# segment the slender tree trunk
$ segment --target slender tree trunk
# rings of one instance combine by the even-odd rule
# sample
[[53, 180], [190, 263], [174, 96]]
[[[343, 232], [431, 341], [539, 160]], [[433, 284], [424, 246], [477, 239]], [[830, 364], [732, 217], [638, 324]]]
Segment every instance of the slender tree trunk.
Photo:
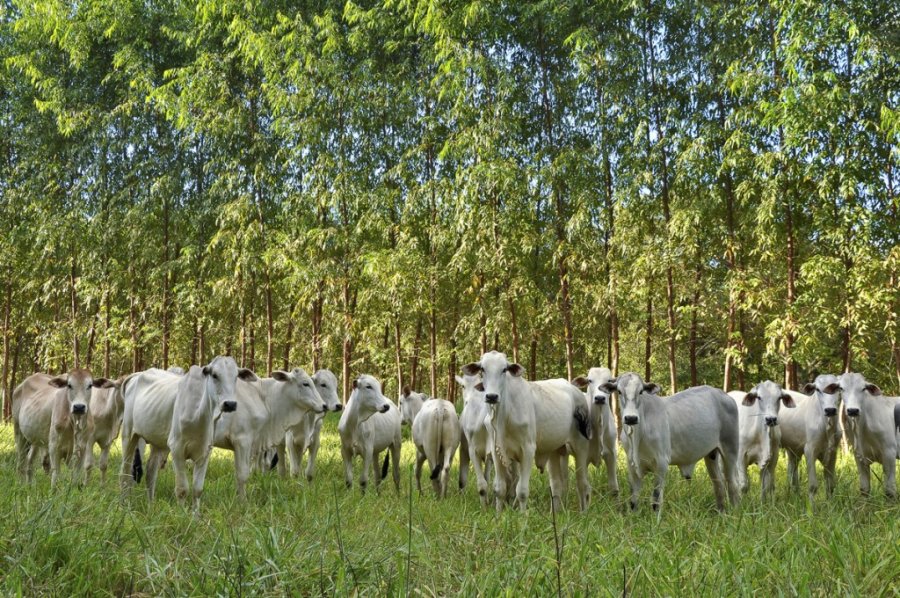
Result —
[[517, 317], [514, 300], [512, 296], [508, 296], [508, 305], [510, 313], [511, 330], [512, 338], [512, 354], [514, 363], [519, 363], [519, 335], [517, 323]]
[[652, 370], [651, 368], [652, 346], [653, 324], [653, 310], [652, 291], [649, 276], [647, 281], [646, 316], [645, 339], [645, 374], [644, 378], [645, 382], [650, 382]]
[[241, 360], [240, 358], [241, 367], [247, 367], [248, 350], [247, 341], [247, 312], [245, 304], [245, 296], [243, 282], [243, 275], [239, 272], [237, 283], [238, 291], [240, 295], [239, 305], [240, 323], [241, 327], [240, 332], [240, 342]]
[[286, 310], [286, 333], [283, 358], [283, 368], [286, 372], [290, 370], [290, 363], [293, 334], [293, 325], [292, 310], [289, 306]]
[[691, 313], [690, 336], [690, 364], [691, 386], [698, 386], [697, 356], [698, 314], [700, 308], [701, 294], [702, 268], [702, 257], [699, 242], [696, 247], [695, 264], [695, 273], [693, 301]]
[[169, 247], [170, 241], [170, 211], [168, 198], [163, 198], [163, 279], [162, 302], [162, 368], [166, 370], [169, 366], [169, 283], [170, 251]]
[[265, 266], [265, 301], [267, 336], [266, 368], [266, 372], [273, 372], [274, 362], [274, 313], [272, 293], [269, 270], [268, 266]]
[[785, 387], [795, 391], [797, 387], [797, 375], [796, 364], [793, 357], [794, 333], [794, 323], [793, 308], [795, 301], [795, 281], [796, 277], [795, 262], [795, 245], [792, 208], [790, 199], [786, 193], [785, 204], [785, 217], [787, 241], [787, 309], [788, 313], [787, 324], [787, 331], [785, 339]]
[[131, 371], [136, 372], [140, 371], [139, 367], [140, 363], [138, 341], [137, 309], [136, 300], [137, 302], [135, 279], [136, 275], [134, 269], [134, 260], [132, 257], [132, 262], [129, 267], [130, 289], [129, 318], [129, 324], [132, 347], [132, 366]]
[[[104, 355], [103, 374], [105, 378], [110, 378], [111, 356], [111, 344], [110, 337], [111, 319], [110, 296], [109, 285], [107, 281], [104, 291]], [[108, 281], [108, 272], [107, 279]]]
[[413, 352], [411, 358], [411, 364], [410, 385], [412, 389], [417, 390], [419, 385], [418, 375], [418, 371], [420, 348], [422, 329], [422, 318], [420, 314], [417, 318], [416, 324], [415, 335], [413, 345]]
[[[197, 342], [198, 351], [197, 360], [193, 363], [200, 364], [206, 364], [206, 354], [207, 356], [206, 345], [205, 328], [202, 318], [198, 324], [199, 329], [198, 332], [198, 344]], [[226, 354], [230, 355], [232, 351], [228, 350]]]
[[436, 338], [437, 320], [436, 308], [435, 306], [436, 300], [434, 282], [432, 282], [432, 286], [430, 292], [430, 299], [431, 303], [430, 308], [429, 337], [430, 335], [430, 377], [431, 397], [437, 397], [437, 342]]
[[458, 387], [456, 383], [455, 378], [458, 369], [456, 331], [459, 323], [458, 318], [458, 304], [455, 303], [453, 310], [453, 327], [449, 342], [450, 350], [450, 356], [448, 368], [448, 400], [455, 404], [458, 391]]
[[99, 316], [99, 311], [91, 320], [91, 325], [89, 329], [85, 361], [85, 366], [88, 370], [92, 368], [92, 360], [96, 337], [96, 327]]
[[12, 365], [9, 371], [9, 375], [7, 380], [6, 395], [10, 399], [4, 403], [4, 418], [8, 421], [11, 417], [12, 414], [11, 409], [12, 396], [15, 386], [15, 378], [19, 363], [20, 351], [22, 341], [20, 337], [17, 337], [13, 351]]
[[312, 349], [313, 371], [320, 369], [321, 361], [321, 331], [322, 315], [324, 300], [324, 287], [325, 281], [320, 279], [317, 285], [317, 292], [316, 297], [313, 303], [312, 316]]
[[4, 314], [3, 321], [3, 353], [2, 376], [0, 383], [4, 395], [3, 408], [3, 414], [4, 420], [8, 420], [11, 416], [12, 385], [11, 380], [13, 376], [10, 371], [10, 328], [12, 293], [12, 277], [11, 271], [7, 278], [5, 288]]
[[255, 289], [251, 289], [247, 316], [248, 340], [248, 368], [255, 371], [256, 367], [255, 358], [255, 342], [256, 338], [255, 333], [256, 328], [255, 323], [255, 304], [256, 294]]
[[342, 353], [343, 399], [345, 404], [349, 398], [351, 387], [351, 374], [350, 367], [351, 363], [353, 346], [352, 335], [352, 323], [355, 301], [352, 296], [353, 294], [350, 288], [348, 277], [349, 273], [345, 272], [342, 284], [342, 293], [344, 312], [344, 317]]
[[80, 349], [79, 344], [77, 313], [77, 292], [76, 288], [77, 268], [77, 262], [73, 246], [71, 258], [70, 283], [71, 313], [71, 328], [73, 335], [73, 350], [74, 356], [73, 365], [74, 369], [79, 367], [79, 353]]
[[537, 356], [538, 342], [536, 330], [532, 335], [530, 346], [529, 371], [529, 379], [533, 381], [537, 379]]
[[401, 391], [404, 387], [402, 345], [400, 318], [399, 314], [395, 314], [394, 320], [395, 362], [398, 386]]

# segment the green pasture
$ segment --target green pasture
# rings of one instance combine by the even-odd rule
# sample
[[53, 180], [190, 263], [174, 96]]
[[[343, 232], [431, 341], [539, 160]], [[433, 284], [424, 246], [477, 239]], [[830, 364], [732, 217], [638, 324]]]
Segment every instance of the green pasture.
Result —
[[[605, 473], [591, 469], [594, 498], [588, 513], [579, 514], [574, 490], [567, 495], [567, 511], [551, 516], [547, 476], [534, 473], [528, 514], [508, 510], [500, 514], [481, 508], [473, 483], [461, 494], [454, 484], [447, 501], [437, 502], [428, 485], [425, 494], [410, 493], [414, 449], [409, 439], [404, 442], [401, 493], [388, 480], [379, 493], [345, 489], [335, 419], [328, 418], [314, 482], [280, 478], [274, 473], [253, 473], [246, 502], [235, 500], [232, 455], [217, 450], [209, 471], [200, 518], [175, 501], [171, 466], [161, 472], [156, 503], [150, 505], [141, 486], [122, 501], [114, 475], [101, 487], [97, 474], [85, 489], [72, 485], [68, 477], [52, 492], [48, 476], [38, 470], [33, 486], [25, 486], [16, 475], [11, 426], [0, 426], [0, 505], [0, 595], [255, 595], [510, 595], [642, 595], [729, 596], [736, 595], [895, 596], [900, 594], [900, 504], [883, 497], [880, 468], [874, 468], [874, 496], [860, 496], [852, 457], [840, 454], [838, 490], [829, 503], [821, 491], [813, 510], [808, 507], [805, 492], [791, 493], [786, 486], [785, 459], [781, 460], [774, 502], [760, 504], [756, 469], [751, 471], [751, 489], [740, 507], [722, 516], [715, 511], [712, 490], [702, 464], [692, 482], [681, 480], [676, 469], [670, 471], [664, 513], [659, 517], [649, 510], [649, 490], [646, 486], [640, 512], [625, 513], [624, 501], [607, 495]], [[619, 471], [623, 494], [627, 487], [623, 461]], [[110, 465], [117, 473], [121, 455], [115, 451]]]

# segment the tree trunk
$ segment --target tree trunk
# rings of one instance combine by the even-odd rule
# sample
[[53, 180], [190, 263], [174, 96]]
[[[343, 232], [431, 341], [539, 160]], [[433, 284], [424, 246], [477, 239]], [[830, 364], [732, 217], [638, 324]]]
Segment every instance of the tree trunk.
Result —
[[274, 314], [272, 294], [269, 270], [267, 264], [265, 267], [265, 302], [267, 335], [266, 372], [272, 372], [274, 364]]
[[398, 386], [398, 389], [402, 391], [404, 387], [402, 347], [401, 339], [402, 341], [400, 319], [399, 314], [395, 314], [394, 323], [395, 357], [395, 363]]
[[325, 281], [321, 278], [317, 285], [317, 292], [316, 297], [313, 303], [312, 314], [312, 351], [313, 371], [320, 369], [321, 359], [321, 331], [322, 315], [324, 300], [324, 287]]
[[292, 345], [293, 331], [293, 325], [292, 310], [290, 306], [286, 310], [286, 333], [284, 349], [283, 364], [283, 369], [286, 371], [290, 371], [290, 361]]
[[529, 374], [529, 379], [533, 381], [537, 379], [537, 354], [538, 342], [536, 333], [533, 333], [530, 345]]
[[11, 417], [12, 413], [11, 408], [12, 395], [15, 387], [15, 378], [18, 367], [20, 354], [20, 350], [22, 342], [21, 337], [16, 337], [15, 347], [13, 351], [12, 365], [9, 372], [9, 376], [7, 382], [6, 395], [10, 399], [4, 403], [4, 418], [8, 421]]
[[10, 273], [6, 281], [6, 288], [4, 306], [3, 331], [3, 351], [2, 380], [0, 380], [0, 389], [3, 393], [3, 414], [4, 420], [8, 420], [11, 416], [11, 402], [12, 398], [11, 389], [12, 387], [11, 380], [13, 376], [10, 371], [10, 327], [12, 292], [12, 275]]
[[110, 378], [111, 356], [111, 347], [110, 334], [111, 321], [110, 294], [108, 282], [104, 291], [104, 357], [103, 374], [105, 378]]
[[430, 292], [430, 320], [429, 325], [430, 347], [430, 379], [431, 397], [437, 397], [437, 343], [436, 339], [437, 317], [435, 305], [436, 301], [434, 284], [433, 280]]
[[417, 317], [415, 335], [413, 345], [413, 350], [410, 367], [411, 367], [410, 381], [410, 385], [413, 390], [418, 390], [419, 381], [418, 380], [418, 371], [420, 348], [422, 329], [422, 320], [421, 315]]
[[652, 335], [653, 333], [653, 312], [652, 289], [650, 283], [649, 277], [648, 277], [646, 290], [647, 294], [646, 303], [646, 317], [645, 340], [645, 373], [644, 380], [649, 383], [651, 379]]
[[74, 356], [73, 365], [74, 369], [79, 367], [79, 343], [77, 313], [77, 292], [76, 288], [77, 264], [74, 247], [73, 246], [71, 258], [70, 283], [71, 313], [71, 328], [73, 335], [73, 350]]
[[137, 324], [136, 289], [135, 282], [134, 261], [132, 257], [132, 263], [129, 267], [130, 289], [129, 322], [130, 334], [132, 346], [132, 365], [131, 372], [140, 372], [139, 365], [138, 329]]
[[255, 289], [251, 289], [247, 316], [248, 338], [248, 368], [255, 371], [256, 367], [255, 358], [255, 302], [256, 294]]
[[510, 296], [508, 296], [508, 305], [510, 314], [512, 341], [512, 355], [514, 363], [519, 363], [519, 335], [517, 323], [517, 318], [514, 299]]
[[695, 275], [693, 300], [691, 312], [690, 339], [690, 364], [691, 386], [698, 386], [697, 357], [698, 312], [700, 308], [701, 294], [702, 268], [702, 257], [699, 242], [696, 247], [695, 262]]
[[453, 327], [449, 342], [450, 354], [448, 369], [448, 390], [447, 392], [448, 398], [452, 403], [456, 404], [458, 389], [455, 379], [458, 367], [457, 359], [457, 353], [456, 330], [459, 324], [458, 317], [458, 304], [454, 304], [453, 315]]
[[169, 202], [168, 198], [163, 198], [163, 279], [162, 302], [162, 368], [166, 370], [169, 366], [169, 282], [170, 253], [169, 249], [170, 237], [170, 215]]
[[792, 207], [787, 193], [785, 199], [785, 217], [787, 241], [787, 310], [788, 314], [787, 323], [787, 330], [785, 340], [785, 387], [792, 390], [797, 390], [797, 373], [796, 364], [793, 358], [794, 330], [794, 321], [793, 308], [795, 301], [795, 281], [796, 277], [795, 264], [795, 246]]

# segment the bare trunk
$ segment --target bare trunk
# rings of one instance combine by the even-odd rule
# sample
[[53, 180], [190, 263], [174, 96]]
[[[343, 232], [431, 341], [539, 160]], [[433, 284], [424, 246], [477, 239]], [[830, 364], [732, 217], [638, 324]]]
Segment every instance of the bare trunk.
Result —
[[15, 387], [15, 377], [18, 367], [20, 352], [22, 341], [20, 337], [17, 337], [13, 352], [12, 365], [9, 371], [9, 376], [6, 383], [6, 395], [9, 399], [4, 402], [3, 413], [4, 419], [8, 421], [11, 417], [12, 413], [11, 408], [12, 394]]
[[691, 386], [698, 386], [697, 357], [698, 314], [700, 307], [701, 295], [702, 267], [702, 258], [699, 243], [696, 248], [695, 263], [695, 273], [693, 301], [691, 313], [690, 338], [690, 364]]
[[[292, 311], [290, 307], [286, 311], [286, 334], [283, 358], [283, 368], [286, 372], [290, 370], [290, 363], [293, 333], [293, 324]], [[271, 372], [271, 366], [269, 370]]]
[[132, 347], [132, 372], [136, 372], [140, 371], [139, 366], [139, 356], [138, 337], [136, 296], [134, 262], [132, 260], [132, 264], [129, 268], [130, 288], [129, 324]]
[[567, 264], [565, 259], [560, 260], [559, 273], [561, 288], [561, 309], [563, 318], [566, 361], [567, 379], [570, 380], [574, 379], [574, 370], [573, 359], [574, 355], [573, 342], [573, 331], [571, 317], [571, 303], [569, 293], [569, 280]]
[[74, 369], [79, 367], [79, 343], [77, 319], [77, 292], [76, 288], [77, 266], [77, 262], [74, 249], [73, 247], [71, 260], [70, 281], [71, 315], [71, 328], [73, 335], [73, 350], [74, 356], [73, 364]]
[[414, 390], [418, 390], [418, 371], [420, 348], [422, 329], [422, 317], [418, 315], [416, 323], [415, 335], [413, 345], [413, 353], [411, 359], [410, 385]]
[[91, 370], [92, 366], [93, 353], [96, 337], [96, 329], [97, 321], [99, 317], [99, 312], [91, 320], [91, 324], [88, 335], [88, 341], [85, 360], [85, 367]]
[[538, 341], [536, 335], [533, 335], [531, 340], [530, 347], [529, 372], [529, 379], [533, 381], [537, 379], [537, 355]]
[[457, 356], [456, 330], [458, 326], [458, 306], [455, 303], [453, 313], [453, 331], [450, 337], [449, 346], [450, 344], [450, 356], [448, 368], [448, 389], [447, 394], [450, 401], [455, 404], [456, 402], [458, 387], [455, 381], [455, 377], [458, 369]]
[[401, 339], [402, 341], [400, 319], [399, 314], [396, 314], [394, 320], [395, 362], [398, 386], [401, 391], [404, 387], [402, 348]]
[[12, 293], [12, 282], [11, 273], [6, 281], [3, 326], [3, 351], [2, 380], [0, 380], [0, 389], [4, 393], [3, 412], [4, 420], [8, 420], [11, 416], [11, 403], [12, 397], [11, 390], [12, 386], [11, 381], [12, 375], [9, 368], [10, 364], [10, 325]]
[[514, 299], [510, 296], [508, 298], [508, 303], [510, 314], [512, 341], [512, 354], [514, 363], [519, 363], [519, 334], [517, 324], [517, 318]]
[[646, 317], [645, 340], [645, 373], [644, 380], [648, 383], [651, 379], [652, 336], [653, 332], [653, 313], [652, 290], [648, 278], [647, 285]]
[[266, 317], [267, 335], [266, 372], [272, 372], [274, 363], [274, 314], [272, 294], [269, 270], [267, 265], [265, 268], [265, 301]]
[[166, 197], [163, 202], [163, 273], [162, 308], [162, 368], [166, 370], [169, 366], [169, 265], [170, 255], [169, 248], [170, 236], [169, 223], [170, 217], [169, 202]]
[[111, 321], [110, 294], [108, 283], [104, 291], [104, 357], [103, 374], [105, 378], [110, 378], [111, 356], [111, 348], [110, 335]]
[[437, 343], [436, 339], [437, 317], [435, 306], [436, 301], [434, 284], [433, 282], [430, 293], [431, 297], [429, 332], [430, 340], [430, 379], [431, 397], [437, 397]]
[[795, 301], [795, 281], [796, 277], [795, 264], [795, 246], [792, 209], [789, 196], [785, 198], [785, 215], [787, 242], [787, 309], [788, 313], [787, 324], [787, 330], [785, 340], [785, 387], [792, 390], [797, 390], [797, 373], [796, 364], [793, 358], [794, 330], [794, 323], [793, 308]]
[[[198, 351], [197, 360], [193, 363], [206, 364], [206, 348], [205, 327], [202, 320], [200, 320], [198, 334]], [[227, 351], [227, 354], [231, 355], [231, 351]]]
[[247, 316], [248, 336], [248, 368], [255, 371], [256, 367], [255, 358], [255, 329], [255, 300], [256, 296], [255, 289], [251, 289]]
[[324, 299], [324, 280], [319, 280], [317, 287], [317, 293], [316, 298], [313, 303], [312, 316], [312, 349], [313, 371], [320, 369], [321, 359], [321, 331], [322, 315]]

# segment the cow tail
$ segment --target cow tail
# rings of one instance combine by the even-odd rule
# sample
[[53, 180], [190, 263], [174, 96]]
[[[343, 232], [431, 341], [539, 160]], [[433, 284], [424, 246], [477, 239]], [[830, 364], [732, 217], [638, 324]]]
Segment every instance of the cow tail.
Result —
[[386, 479], [389, 467], [390, 461], [390, 450], [387, 450], [385, 458], [382, 465], [381, 475], [381, 479]]
[[432, 469], [430, 479], [434, 480], [438, 479], [443, 468], [442, 446], [443, 424], [445, 413], [442, 405], [438, 411], [437, 432], [434, 436], [436, 440], [436, 446], [434, 446], [434, 461], [432, 464]]
[[136, 483], [140, 483], [143, 476], [142, 453], [139, 447], [135, 447], [135, 453], [132, 468], [132, 475]]
[[574, 417], [576, 421], [579, 432], [587, 439], [590, 440], [593, 433], [592, 424], [588, 407], [584, 401], [580, 401], [576, 407], [574, 413]]

